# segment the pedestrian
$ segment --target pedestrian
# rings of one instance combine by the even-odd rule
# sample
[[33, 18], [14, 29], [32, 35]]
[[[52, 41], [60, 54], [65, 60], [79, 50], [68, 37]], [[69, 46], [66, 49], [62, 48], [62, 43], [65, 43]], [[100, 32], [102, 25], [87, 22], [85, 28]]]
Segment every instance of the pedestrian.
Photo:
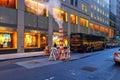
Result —
[[58, 44], [54, 43], [53, 47], [57, 47], [57, 45]]

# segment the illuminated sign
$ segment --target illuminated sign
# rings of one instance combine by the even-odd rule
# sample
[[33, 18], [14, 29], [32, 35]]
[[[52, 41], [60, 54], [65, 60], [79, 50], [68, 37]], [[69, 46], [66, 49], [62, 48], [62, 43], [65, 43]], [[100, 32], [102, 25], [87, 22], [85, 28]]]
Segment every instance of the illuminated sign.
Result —
[[0, 6], [3, 6], [11, 8], [15, 8], [15, 4], [16, 2], [15, 1], [17, 0], [0, 0]]

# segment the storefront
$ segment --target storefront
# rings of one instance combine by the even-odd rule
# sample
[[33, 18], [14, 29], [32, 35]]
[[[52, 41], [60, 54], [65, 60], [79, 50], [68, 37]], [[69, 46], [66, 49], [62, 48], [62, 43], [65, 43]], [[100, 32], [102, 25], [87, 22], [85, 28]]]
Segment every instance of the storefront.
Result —
[[24, 47], [25, 49], [32, 48], [40, 48], [40, 32], [35, 30], [26, 30], [24, 34]]
[[[53, 35], [53, 44], [51, 45], [54, 45], [56, 43], [59, 48], [59, 33], [58, 32], [54, 32]], [[68, 45], [68, 38], [65, 34], [63, 37], [63, 39], [64, 45], [62, 46], [67, 47]]]
[[16, 29], [14, 29], [6, 27], [0, 27], [0, 54], [4, 52], [4, 53], [15, 52], [16, 52], [17, 48], [17, 34]]

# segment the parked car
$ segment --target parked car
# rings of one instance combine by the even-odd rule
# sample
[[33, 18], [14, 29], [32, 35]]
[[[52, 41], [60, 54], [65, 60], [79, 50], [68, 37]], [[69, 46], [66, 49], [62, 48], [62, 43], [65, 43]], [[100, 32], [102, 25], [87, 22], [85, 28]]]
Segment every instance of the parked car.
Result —
[[118, 52], [117, 50], [114, 54], [114, 61], [116, 64], [120, 64], [120, 48]]

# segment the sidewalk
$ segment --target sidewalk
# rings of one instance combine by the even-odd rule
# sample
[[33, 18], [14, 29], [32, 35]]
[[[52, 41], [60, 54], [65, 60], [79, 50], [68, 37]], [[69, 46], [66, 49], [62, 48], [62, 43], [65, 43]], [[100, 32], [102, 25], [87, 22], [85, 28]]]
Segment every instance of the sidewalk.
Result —
[[[6, 54], [4, 54], [0, 55], [0, 61], [8, 60], [15, 59], [24, 58], [33, 57], [42, 56], [42, 52], [44, 51], [39, 51], [41, 52], [32, 52], [20, 53]], [[80, 53], [79, 54], [75, 53], [76, 54], [72, 53], [71, 52], [71, 56], [70, 60], [76, 60], [77, 59], [86, 57], [90, 55], [94, 54], [96, 53], [88, 53], [84, 54]]]
[[41, 56], [42, 55], [42, 51], [38, 52], [32, 52], [20, 53], [7, 54], [4, 54], [0, 55], [0, 61], [13, 59], [24, 58], [30, 57]]

